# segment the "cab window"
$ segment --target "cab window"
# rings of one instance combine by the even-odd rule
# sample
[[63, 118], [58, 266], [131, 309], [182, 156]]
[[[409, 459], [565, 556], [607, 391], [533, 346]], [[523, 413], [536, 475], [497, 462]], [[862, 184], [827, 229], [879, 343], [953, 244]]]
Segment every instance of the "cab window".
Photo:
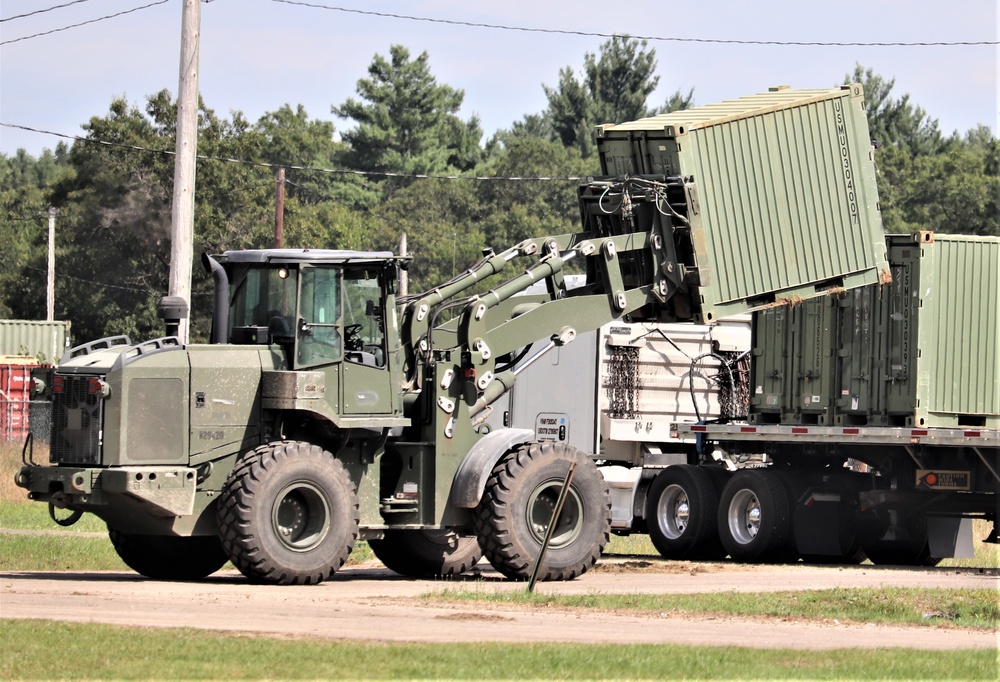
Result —
[[244, 342], [238, 336], [256, 328], [267, 328], [269, 334], [278, 339], [285, 338], [291, 340], [294, 326], [297, 285], [296, 270], [277, 267], [254, 267], [246, 270], [245, 275], [237, 283], [231, 302], [229, 319], [230, 325], [230, 338], [232, 342]]
[[384, 315], [382, 308], [383, 292], [380, 269], [375, 268], [347, 268], [344, 272], [343, 288], [344, 292], [344, 312], [343, 316], [345, 352], [346, 361], [378, 367], [384, 367], [386, 362]]
[[336, 268], [303, 268], [300, 274], [299, 316], [296, 332], [296, 366], [304, 367], [330, 363], [341, 359], [344, 347], [340, 325], [340, 272]]

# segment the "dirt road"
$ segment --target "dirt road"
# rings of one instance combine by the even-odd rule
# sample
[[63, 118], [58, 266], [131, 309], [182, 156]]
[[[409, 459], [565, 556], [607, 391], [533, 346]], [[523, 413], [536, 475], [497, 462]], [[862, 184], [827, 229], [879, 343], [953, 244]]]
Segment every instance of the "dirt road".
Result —
[[[374, 564], [343, 569], [332, 581], [313, 587], [272, 587], [248, 585], [238, 574], [222, 572], [200, 583], [152, 582], [127, 573], [0, 573], [0, 618], [39, 618], [153, 627], [180, 627], [344, 639], [429, 642], [468, 641], [618, 643], [665, 643], [811, 649], [901, 647], [928, 649], [998, 647], [997, 633], [939, 627], [862, 625], [759, 618], [681, 617], [665, 613], [644, 615], [616, 612], [472, 604], [447, 604], [420, 596], [446, 589], [480, 590], [489, 593], [501, 590], [524, 590], [526, 585], [504, 581], [488, 567], [466, 580], [442, 582], [406, 580]], [[999, 588], [998, 572], [951, 569], [846, 568], [805, 566], [747, 567], [659, 562], [602, 561], [598, 568], [571, 582], [538, 584], [537, 592], [556, 594], [619, 593], [690, 593], [694, 592], [791, 590], [857, 586], [953, 587]]]

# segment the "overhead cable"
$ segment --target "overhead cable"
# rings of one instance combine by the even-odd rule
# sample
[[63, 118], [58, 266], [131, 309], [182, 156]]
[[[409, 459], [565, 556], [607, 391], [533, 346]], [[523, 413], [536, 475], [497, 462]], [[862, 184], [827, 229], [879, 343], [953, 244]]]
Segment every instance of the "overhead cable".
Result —
[[24, 18], [71, 6], [77, 4], [90, 1], [91, 0], [74, 0], [70, 2], [43, 9], [33, 11], [22, 14], [0, 19], [0, 23], [16, 19]]
[[925, 41], [905, 42], [789, 41], [767, 40], [731, 39], [649, 36], [626, 34], [516, 26], [433, 18], [339, 7], [295, 0], [271, 0], [277, 3], [369, 16], [478, 28], [524, 32], [607, 38], [624, 37], [653, 42], [664, 42], [780, 46], [839, 47], [911, 47], [994, 46], [1000, 44], [1000, 41]]
[[14, 43], [63, 31], [82, 26], [118, 17], [132, 13], [169, 2], [171, 0], [158, 0], [149, 4], [137, 7], [110, 15], [97, 18], [51, 30], [17, 38], [0, 42], [0, 46]]
[[[351, 169], [336, 169], [281, 163], [274, 163], [208, 155], [198, 154], [197, 159], [202, 160], [239, 164], [270, 169], [284, 168], [293, 170], [317, 172], [333, 174], [406, 179], [432, 179], [478, 181], [552, 182], [587, 181], [587, 176], [483, 176], [448, 174], [424, 174], [383, 171], [366, 171]], [[176, 155], [174, 150], [157, 149], [135, 145], [68, 135], [21, 125], [0, 122], [0, 126], [44, 134], [96, 145], [127, 149], [142, 152], [169, 155]]]

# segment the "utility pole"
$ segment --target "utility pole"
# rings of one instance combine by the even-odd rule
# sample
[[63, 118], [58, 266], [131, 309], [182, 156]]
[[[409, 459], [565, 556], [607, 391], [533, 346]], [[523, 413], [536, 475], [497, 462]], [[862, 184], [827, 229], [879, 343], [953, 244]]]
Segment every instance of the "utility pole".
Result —
[[285, 168], [279, 167], [277, 173], [276, 204], [275, 231], [275, 248], [283, 248], [283, 219], [285, 195]]
[[[400, 297], [408, 295], [408, 270], [400, 268], [399, 293]], [[407, 256], [407, 234], [404, 230], [401, 234], [399, 241], [399, 255], [403, 257]]]
[[[193, 254], [194, 202], [197, 143], [198, 85], [200, 15], [200, 0], [183, 0], [182, 17], [181, 54], [180, 59], [174, 185], [172, 212], [169, 296], [181, 297], [190, 309]], [[189, 336], [189, 325], [186, 317], [180, 320], [177, 335], [183, 343], [187, 343]]]
[[55, 220], [60, 210], [51, 206], [48, 210], [48, 252], [47, 275], [47, 294], [46, 298], [47, 308], [47, 314], [46, 321], [54, 321], [54, 280], [55, 258], [54, 237], [55, 239]]

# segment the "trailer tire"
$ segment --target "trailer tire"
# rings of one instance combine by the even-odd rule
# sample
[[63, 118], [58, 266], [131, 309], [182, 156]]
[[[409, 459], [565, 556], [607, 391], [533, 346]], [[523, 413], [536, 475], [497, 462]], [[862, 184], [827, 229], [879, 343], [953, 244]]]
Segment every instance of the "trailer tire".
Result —
[[109, 527], [109, 537], [116, 552], [125, 564], [141, 575], [152, 579], [186, 581], [198, 580], [212, 574], [224, 566], [228, 560], [218, 536], [192, 536], [188, 537], [130, 534]]
[[718, 524], [719, 537], [725, 549], [734, 560], [744, 562], [768, 562], [788, 560], [791, 554], [792, 524], [788, 494], [780, 477], [772, 471], [741, 471], [734, 474], [724, 488], [720, 497]]
[[280, 441], [261, 446], [242, 455], [223, 486], [218, 507], [218, 520], [223, 546], [233, 564], [252, 581], [279, 584], [315, 584], [327, 579], [344, 564], [358, 535], [359, 507], [354, 485], [342, 463], [321, 447], [304, 442]]
[[922, 543], [907, 541], [895, 541], [881, 540], [865, 545], [864, 551], [871, 563], [877, 565], [891, 565], [921, 567], [929, 567], [937, 565], [942, 559], [931, 557], [929, 546], [926, 542]]
[[832, 565], [836, 564], [851, 565], [857, 565], [863, 563], [867, 557], [860, 541], [856, 538], [844, 552], [838, 555], [802, 554], [801, 558], [803, 562], [809, 564]]
[[368, 543], [376, 557], [390, 570], [405, 576], [417, 578], [457, 576], [471, 569], [483, 556], [477, 538], [470, 536], [461, 536], [453, 531], [439, 531], [416, 529], [387, 529], [382, 539], [370, 539]]
[[576, 462], [576, 469], [557, 525], [537, 574], [537, 580], [570, 580], [584, 573], [595, 564], [610, 537], [611, 503], [607, 485], [591, 458], [573, 447], [555, 442], [533, 442], [523, 444], [504, 455], [494, 467], [488, 479], [484, 493], [475, 513], [475, 529], [484, 555], [498, 572], [516, 581], [529, 579], [542, 547], [545, 533], [571, 462]]
[[910, 519], [906, 524], [904, 537], [897, 539], [883, 539], [888, 525], [888, 520], [869, 514], [865, 519], [863, 543], [864, 551], [871, 563], [877, 565], [921, 566], [928, 567], [937, 565], [942, 560], [931, 556], [929, 542], [926, 535], [927, 531], [926, 517], [922, 516]]
[[725, 556], [718, 534], [718, 522], [719, 494], [712, 476], [702, 468], [690, 465], [678, 465], [668, 467], [658, 474], [651, 485], [647, 495], [645, 515], [647, 530], [654, 546], [664, 558], [677, 560], [686, 559], [719, 559]]

